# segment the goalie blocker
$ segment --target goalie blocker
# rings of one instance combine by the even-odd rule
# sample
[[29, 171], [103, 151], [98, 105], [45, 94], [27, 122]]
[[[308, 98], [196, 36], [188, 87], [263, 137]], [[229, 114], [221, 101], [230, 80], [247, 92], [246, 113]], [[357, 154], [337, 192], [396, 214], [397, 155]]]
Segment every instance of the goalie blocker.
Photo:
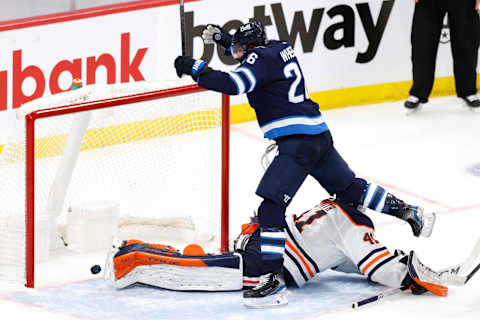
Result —
[[[358, 210], [335, 201], [325, 200], [315, 207], [298, 216], [287, 217], [288, 226], [285, 252], [283, 256], [283, 269], [287, 285], [302, 286], [320, 272], [330, 269], [340, 272], [362, 274], [370, 280], [388, 286], [397, 288], [407, 286], [415, 295], [429, 291], [440, 296], [446, 296], [448, 291], [447, 285], [459, 285], [452, 275], [448, 279], [443, 275], [430, 269], [421, 263], [413, 251], [408, 256], [398, 249], [392, 253], [375, 238], [373, 224], [369, 218]], [[255, 286], [261, 274], [261, 242], [257, 223], [253, 221], [242, 226], [242, 233], [235, 242], [235, 252], [218, 255], [206, 255], [199, 245], [188, 245], [182, 254], [169, 246], [149, 244], [136, 240], [130, 240], [124, 243], [106, 264], [112, 267], [114, 287], [123, 288], [136, 282], [173, 290], [222, 291], [238, 290]], [[474, 266], [480, 262], [477, 254], [469, 260], [475, 260]]]

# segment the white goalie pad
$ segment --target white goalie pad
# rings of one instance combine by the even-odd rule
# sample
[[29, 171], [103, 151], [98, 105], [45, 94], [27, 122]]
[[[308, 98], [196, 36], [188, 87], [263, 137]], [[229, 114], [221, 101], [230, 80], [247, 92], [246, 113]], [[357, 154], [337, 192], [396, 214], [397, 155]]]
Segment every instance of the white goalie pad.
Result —
[[[137, 267], [127, 275], [120, 279], [114, 278], [113, 282], [116, 289], [120, 289], [136, 283], [140, 283], [171, 290], [184, 291], [233, 291], [242, 289], [243, 283], [242, 265], [240, 262], [240, 268], [236, 269], [217, 267], [186, 267], [163, 264], [144, 266]], [[236, 253], [241, 261], [242, 257]]]

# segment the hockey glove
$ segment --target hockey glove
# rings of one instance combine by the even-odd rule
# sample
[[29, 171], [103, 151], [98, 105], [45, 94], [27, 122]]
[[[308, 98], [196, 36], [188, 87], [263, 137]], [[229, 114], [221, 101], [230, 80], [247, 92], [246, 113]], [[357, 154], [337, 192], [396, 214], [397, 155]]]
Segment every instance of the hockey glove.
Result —
[[205, 73], [210, 72], [212, 69], [208, 67], [207, 63], [201, 60], [197, 60], [192, 58], [188, 56], [178, 56], [175, 60], [174, 65], [178, 77], [180, 77], [184, 74], [190, 75], [196, 82], [199, 75]]
[[232, 36], [220, 27], [221, 26], [209, 24], [203, 31], [202, 34], [202, 40], [203, 38], [205, 44], [211, 44], [216, 43], [220, 45], [226, 49], [230, 48], [232, 41]]

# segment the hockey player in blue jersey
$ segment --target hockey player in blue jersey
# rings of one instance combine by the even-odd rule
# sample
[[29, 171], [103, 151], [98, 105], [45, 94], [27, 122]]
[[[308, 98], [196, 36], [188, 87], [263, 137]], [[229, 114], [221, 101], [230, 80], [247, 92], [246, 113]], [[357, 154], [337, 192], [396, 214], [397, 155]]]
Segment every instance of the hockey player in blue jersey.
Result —
[[278, 305], [278, 297], [282, 296], [282, 301], [286, 304], [284, 280], [281, 273], [285, 246], [285, 210], [308, 174], [316, 179], [326, 191], [341, 201], [354, 207], [367, 208], [388, 214], [407, 221], [411, 226], [415, 236], [430, 236], [435, 218], [433, 213], [425, 213], [421, 207], [409, 205], [397, 198], [380, 186], [356, 177], [354, 173], [336, 150], [328, 127], [319, 109], [318, 104], [309, 99], [305, 86], [303, 73], [291, 44], [283, 41], [268, 40], [263, 26], [257, 22], [250, 22], [241, 26], [232, 37], [218, 26], [208, 25], [202, 36], [206, 43], [218, 43], [241, 64], [233, 72], [224, 72], [210, 68], [205, 62], [186, 56], [177, 57], [174, 64], [178, 76], [189, 75], [203, 88], [231, 95], [246, 94], [251, 107], [255, 109], [258, 122], [265, 138], [274, 140], [278, 147], [278, 153], [264, 174], [256, 191], [263, 199], [258, 209], [260, 228], [263, 276], [259, 285], [252, 289], [244, 292], [244, 304]]

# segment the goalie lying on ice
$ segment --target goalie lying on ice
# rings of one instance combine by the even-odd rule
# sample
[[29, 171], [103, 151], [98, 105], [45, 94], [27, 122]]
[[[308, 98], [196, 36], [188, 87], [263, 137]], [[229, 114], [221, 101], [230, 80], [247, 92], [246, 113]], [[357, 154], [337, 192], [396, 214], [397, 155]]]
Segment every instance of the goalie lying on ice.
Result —
[[[324, 200], [316, 207], [298, 216], [294, 215], [287, 218], [288, 225], [285, 251], [283, 257], [283, 271], [286, 285], [302, 286], [320, 272], [331, 269], [341, 272], [362, 274], [370, 280], [391, 287], [407, 286], [415, 295], [429, 291], [440, 296], [446, 296], [448, 290], [441, 274], [431, 270], [420, 262], [413, 251], [408, 255], [398, 250], [392, 252], [374, 238], [374, 227], [372, 221], [360, 211], [336, 201]], [[137, 282], [173, 290], [223, 291], [254, 287], [266, 279], [261, 279], [261, 246], [269, 246], [275, 251], [275, 240], [270, 243], [261, 242], [257, 225], [253, 220], [250, 224], [243, 226], [243, 232], [235, 242], [235, 252], [217, 255], [206, 255], [198, 245], [187, 246], [182, 254], [168, 246], [149, 244], [136, 240], [125, 241], [113, 257], [113, 281], [116, 288], [123, 288]]]

